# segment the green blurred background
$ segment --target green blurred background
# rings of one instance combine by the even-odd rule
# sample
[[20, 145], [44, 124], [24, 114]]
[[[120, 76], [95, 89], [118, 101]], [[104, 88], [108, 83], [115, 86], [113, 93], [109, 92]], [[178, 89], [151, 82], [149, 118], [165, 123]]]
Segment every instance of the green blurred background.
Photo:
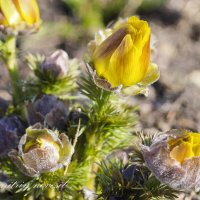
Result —
[[38, 1], [41, 11], [41, 16], [43, 23], [41, 28], [38, 34], [32, 36], [31, 38], [29, 37], [25, 40], [24, 39], [20, 42], [22, 51], [27, 50], [43, 52], [45, 53], [51, 51], [55, 48], [61, 48], [67, 50], [70, 56], [76, 56], [80, 57], [85, 49], [87, 42], [93, 37], [95, 32], [105, 27], [110, 23], [117, 20], [120, 17], [127, 17], [145, 11], [152, 11], [160, 8], [165, 5], [165, 0], [41, 0]]

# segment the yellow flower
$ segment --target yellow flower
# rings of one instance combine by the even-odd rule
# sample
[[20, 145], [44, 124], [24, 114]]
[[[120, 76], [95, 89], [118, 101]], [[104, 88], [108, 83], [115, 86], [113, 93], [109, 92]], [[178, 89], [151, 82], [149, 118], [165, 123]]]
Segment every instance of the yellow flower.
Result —
[[0, 24], [4, 29], [9, 28], [11, 28], [16, 31], [24, 31], [27, 27], [31, 28], [34, 27], [35, 29], [38, 28], [38, 27], [40, 23], [40, 18], [39, 9], [36, 0], [0, 0]]
[[199, 173], [200, 169], [200, 133], [195, 133], [190, 131], [182, 130], [172, 130], [162, 134], [155, 139], [150, 147], [144, 146], [142, 144], [142, 152], [147, 166], [158, 179], [163, 183], [167, 184], [171, 187], [175, 189], [179, 189], [189, 191], [187, 190], [195, 189], [196, 192], [200, 191], [200, 183], [199, 185], [200, 175]]
[[97, 71], [98, 75], [103, 77], [110, 82], [113, 87], [120, 86], [118, 85], [130, 86], [135, 84], [141, 81], [144, 77], [147, 71], [148, 67], [150, 63], [150, 29], [147, 22], [140, 20], [136, 17], [130, 17], [127, 23], [123, 24], [116, 30], [105, 40], [96, 48], [93, 58], [94, 62], [94, 66]]
[[140, 19], [132, 15], [129, 19], [120, 21], [115, 24], [112, 29], [107, 29], [105, 32], [101, 31], [96, 35], [95, 40], [89, 43], [89, 50], [91, 54], [91, 60], [90, 64], [96, 72], [98, 77], [102, 79], [101, 83], [103, 79], [109, 83], [111, 88], [115, 88], [120, 86], [126, 88], [124, 87], [134, 86], [139, 84], [141, 88], [137, 88], [138, 90], [156, 81], [159, 77], [158, 73], [158, 69], [156, 65], [150, 63], [150, 36], [151, 32], [147, 22]]

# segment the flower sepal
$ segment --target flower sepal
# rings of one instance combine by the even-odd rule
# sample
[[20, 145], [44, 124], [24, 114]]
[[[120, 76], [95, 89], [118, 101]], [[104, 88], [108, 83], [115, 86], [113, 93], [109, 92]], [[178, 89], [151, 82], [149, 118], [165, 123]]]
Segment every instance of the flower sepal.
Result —
[[15, 28], [11, 27], [7, 27], [3, 25], [0, 25], [0, 30], [3, 34], [11, 36], [10, 35], [16, 36], [19, 35], [27, 35], [32, 34], [38, 32], [40, 26], [42, 22], [41, 21], [37, 23], [36, 23], [31, 26], [26, 25], [28, 24], [22, 23], [16, 27]]
[[96, 86], [97, 86], [107, 91], [113, 92], [119, 94], [121, 93], [121, 90], [123, 86], [121, 85], [117, 87], [112, 87], [112, 85], [106, 80], [107, 79], [101, 78], [97, 75], [96, 70], [93, 69], [90, 64], [86, 63], [86, 67], [92, 79]]

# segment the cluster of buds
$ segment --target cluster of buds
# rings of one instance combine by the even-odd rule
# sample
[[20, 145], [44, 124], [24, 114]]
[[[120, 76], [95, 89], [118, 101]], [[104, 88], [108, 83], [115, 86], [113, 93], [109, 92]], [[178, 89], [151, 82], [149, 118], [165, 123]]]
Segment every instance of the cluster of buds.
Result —
[[146, 87], [151, 84], [157, 80], [159, 76], [158, 67], [154, 64], [150, 62], [150, 29], [147, 22], [139, 19], [136, 17], [131, 17], [126, 20], [122, 20], [118, 22], [110, 29], [103, 32], [102, 31], [97, 34], [95, 40], [91, 41], [88, 46], [91, 57], [89, 64], [87, 64], [87, 67], [92, 76], [95, 83], [100, 87], [104, 88], [105, 90], [118, 91], [122, 89], [125, 93], [130, 93], [135, 94], [144, 92]]
[[40, 23], [40, 18], [39, 9], [36, 0], [28, 0], [30, 1], [22, 0], [1, 0], [0, 3], [0, 29], [4, 32], [10, 34], [16, 34], [20, 33], [36, 31], [38, 28], [41, 22]]

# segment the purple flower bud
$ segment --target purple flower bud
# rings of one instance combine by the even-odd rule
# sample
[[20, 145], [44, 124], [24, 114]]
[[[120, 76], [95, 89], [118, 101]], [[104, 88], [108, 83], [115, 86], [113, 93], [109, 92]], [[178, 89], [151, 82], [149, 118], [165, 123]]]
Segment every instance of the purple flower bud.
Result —
[[0, 156], [6, 156], [6, 155], [11, 149], [15, 149], [18, 146], [20, 137], [25, 133], [25, 126], [17, 116], [12, 116], [10, 117], [5, 117], [0, 120]]
[[68, 114], [68, 110], [63, 102], [58, 100], [56, 97], [49, 95], [43, 95], [42, 98], [38, 99], [34, 102], [33, 103], [29, 103], [28, 108], [28, 116], [29, 122], [32, 126], [33, 125], [39, 122], [39, 123], [48, 125], [51, 128], [55, 128], [59, 130], [64, 130], [66, 129], [66, 125]]
[[68, 69], [68, 55], [65, 51], [61, 50], [58, 50], [56, 51], [48, 57], [45, 60], [42, 64], [41, 66], [42, 72], [48, 76], [49, 77], [55, 79], [59, 79], [63, 78], [67, 75]]

